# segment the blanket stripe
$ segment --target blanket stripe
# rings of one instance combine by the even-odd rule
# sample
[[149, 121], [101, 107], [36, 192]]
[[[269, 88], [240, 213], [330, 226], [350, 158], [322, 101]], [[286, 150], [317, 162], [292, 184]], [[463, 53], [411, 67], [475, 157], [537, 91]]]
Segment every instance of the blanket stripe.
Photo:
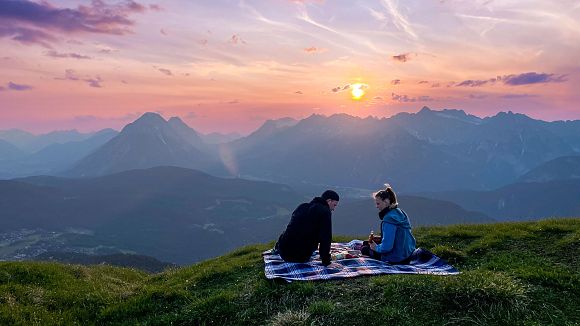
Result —
[[[271, 279], [280, 278], [288, 281], [307, 280], [325, 280], [347, 278], [365, 275], [398, 274], [421, 274], [444, 275], [456, 275], [460, 272], [445, 261], [429, 251], [418, 247], [412, 255], [410, 264], [406, 265], [394, 265], [366, 257], [342, 259], [333, 261], [334, 268], [327, 268], [322, 265], [317, 252], [314, 253], [310, 261], [306, 263], [293, 263], [285, 262], [273, 249], [264, 252], [263, 254], [265, 265], [265, 275], [267, 279]], [[363, 243], [359, 240], [354, 240], [348, 243], [332, 243], [332, 251], [342, 251], [350, 249], [357, 244]]]

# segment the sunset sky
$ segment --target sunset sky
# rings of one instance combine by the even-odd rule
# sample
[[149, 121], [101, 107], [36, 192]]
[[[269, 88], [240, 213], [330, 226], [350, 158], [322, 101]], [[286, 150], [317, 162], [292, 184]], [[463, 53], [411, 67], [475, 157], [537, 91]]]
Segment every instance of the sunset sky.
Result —
[[[580, 0], [465, 0], [342, 0], [332, 1], [249, 0], [79, 1], [54, 0], [44, 1], [0, 0], [0, 129], [18, 128], [37, 133], [60, 129], [96, 130], [108, 127], [118, 129], [148, 111], [160, 112], [164, 117], [178, 116], [200, 132], [250, 132], [269, 119], [285, 117], [303, 118], [315, 113], [323, 114], [344, 113], [365, 117], [369, 115], [387, 117], [400, 112], [415, 112], [426, 106], [436, 109], [455, 108], [483, 117], [509, 110], [545, 120], [580, 119]], [[353, 88], [366, 93], [356, 100], [350, 92]]]

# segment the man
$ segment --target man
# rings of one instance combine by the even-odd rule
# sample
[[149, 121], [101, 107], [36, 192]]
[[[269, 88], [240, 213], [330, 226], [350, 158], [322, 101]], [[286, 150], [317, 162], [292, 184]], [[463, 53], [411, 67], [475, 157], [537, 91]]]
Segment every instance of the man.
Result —
[[320, 257], [323, 265], [328, 266], [331, 262], [330, 248], [332, 237], [332, 232], [331, 215], [338, 204], [339, 200], [339, 196], [334, 190], [326, 190], [320, 197], [316, 197], [309, 203], [303, 203], [298, 206], [293, 213], [291, 219], [284, 232], [280, 236], [276, 248], [283, 259], [288, 262], [308, 262], [314, 251], [318, 248]]

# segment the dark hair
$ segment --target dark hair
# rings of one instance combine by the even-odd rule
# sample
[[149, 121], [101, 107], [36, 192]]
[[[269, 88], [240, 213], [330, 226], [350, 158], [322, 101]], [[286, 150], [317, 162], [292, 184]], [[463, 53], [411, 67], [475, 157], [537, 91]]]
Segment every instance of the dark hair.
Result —
[[322, 199], [326, 200], [330, 199], [332, 200], [339, 201], [339, 196], [335, 191], [331, 190], [327, 190], [321, 195]]
[[385, 189], [380, 190], [372, 194], [374, 198], [379, 198], [383, 200], [388, 199], [391, 205], [395, 205], [398, 204], [396, 195], [389, 184], [385, 184]]

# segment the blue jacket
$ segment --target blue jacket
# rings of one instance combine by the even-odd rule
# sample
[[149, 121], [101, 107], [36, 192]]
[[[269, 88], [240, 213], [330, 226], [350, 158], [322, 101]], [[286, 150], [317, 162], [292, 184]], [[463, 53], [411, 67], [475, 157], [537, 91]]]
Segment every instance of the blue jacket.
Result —
[[411, 227], [409, 219], [405, 212], [398, 208], [393, 208], [383, 218], [381, 224], [382, 237], [381, 244], [378, 244], [375, 251], [381, 254], [381, 260], [383, 261], [396, 263], [407, 259], [413, 252], [416, 248], [416, 241], [411, 232]]

